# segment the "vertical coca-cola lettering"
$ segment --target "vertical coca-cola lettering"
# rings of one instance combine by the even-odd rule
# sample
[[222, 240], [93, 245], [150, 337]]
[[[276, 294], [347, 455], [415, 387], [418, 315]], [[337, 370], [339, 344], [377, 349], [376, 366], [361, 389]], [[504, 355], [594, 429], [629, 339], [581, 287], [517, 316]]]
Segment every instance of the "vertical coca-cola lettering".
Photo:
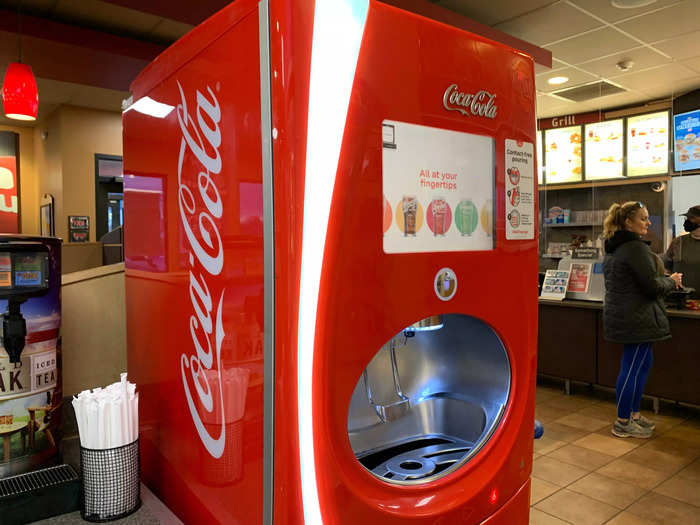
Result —
[[467, 116], [471, 115], [484, 117], [493, 119], [496, 118], [498, 108], [495, 103], [496, 95], [484, 90], [479, 91], [475, 94], [460, 92], [457, 84], [451, 84], [445, 91], [443, 97], [443, 106], [448, 110], [453, 111], [457, 111]]
[[[223, 202], [217, 184], [217, 176], [223, 168], [219, 148], [222, 142], [220, 105], [213, 91], [207, 86], [208, 98], [200, 90], [195, 90], [196, 108], [196, 123], [188, 113], [187, 98], [178, 81], [181, 102], [177, 107], [177, 117], [182, 135], [178, 161], [178, 201], [181, 224], [190, 247], [189, 295], [192, 308], [189, 325], [193, 354], [183, 353], [180, 358], [182, 380], [188, 407], [196, 430], [205, 448], [212, 457], [221, 458], [225, 448], [224, 401], [222, 388], [220, 355], [224, 334], [222, 315], [224, 288], [217, 289], [215, 277], [221, 273], [225, 261], [218, 220], [223, 216]], [[218, 428], [208, 429], [204, 424], [199, 410], [212, 414], [215, 410], [219, 417], [209, 417], [208, 421], [219, 421]], [[209, 383], [210, 377], [219, 377], [214, 391]], [[197, 402], [193, 397], [191, 384], [196, 392]], [[215, 320], [211, 315], [216, 302]], [[198, 191], [191, 190], [195, 184]], [[193, 221], [197, 227], [190, 226]]]

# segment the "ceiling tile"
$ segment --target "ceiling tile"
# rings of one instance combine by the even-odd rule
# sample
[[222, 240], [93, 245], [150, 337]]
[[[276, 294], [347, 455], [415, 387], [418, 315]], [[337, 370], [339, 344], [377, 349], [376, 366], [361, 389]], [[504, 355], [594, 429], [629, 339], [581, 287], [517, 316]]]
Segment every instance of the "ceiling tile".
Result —
[[596, 20], [563, 2], [559, 2], [503, 23], [495, 25], [496, 28], [507, 33], [540, 46], [560, 40], [601, 26]]
[[617, 22], [635, 16], [659, 9], [663, 7], [679, 3], [680, 0], [658, 0], [652, 4], [643, 7], [631, 9], [621, 9], [612, 6], [610, 0], [568, 0], [568, 1], [597, 16], [602, 18], [608, 22]]
[[606, 27], [601, 29], [545, 47], [553, 52], [553, 56], [570, 64], [574, 65], [594, 59], [600, 56], [631, 49], [638, 47], [639, 43], [616, 30], [612, 28]]
[[626, 88], [630, 89], [643, 90], [657, 87], [668, 86], [670, 91], [675, 83], [695, 77], [698, 73], [691, 69], [679, 63], [672, 63], [643, 71], [627, 73], [619, 76], [610, 77], [612, 81]]
[[689, 67], [695, 71], [700, 73], [700, 56], [698, 56], [685, 60], [681, 62], [688, 67]]
[[679, 60], [695, 56], [700, 55], [700, 31], [696, 31], [676, 38], [666, 40], [653, 43], [653, 47], [660, 50], [672, 57]]
[[487, 25], [491, 25], [511, 19], [527, 13], [552, 3], [552, 0], [521, 0], [514, 2], [511, 0], [491, 0], [487, 2], [479, 0], [474, 1], [456, 0], [442, 0], [436, 3], [442, 7], [452, 10], [479, 22]]
[[[561, 69], [548, 75], [541, 75], [536, 78], [536, 88], [541, 92], [548, 93], [554, 91], [568, 88], [594, 81], [598, 78], [597, 77], [588, 73], [579, 70], [574, 68], [564, 68], [566, 69]], [[555, 76], [564, 76], [569, 78], [569, 81], [564, 84], [556, 85], [551, 85], [548, 83], [548, 79]]]
[[687, 0], [670, 7], [618, 24], [621, 29], [647, 42], [654, 42], [659, 40], [672, 38], [697, 30], [700, 23], [700, 2], [696, 0]]
[[641, 47], [636, 49], [619, 53], [608, 57], [580, 64], [580, 67], [588, 72], [607, 78], [622, 74], [616, 64], [622, 61], [628, 60], [632, 60], [634, 64], [631, 71], [649, 68], [671, 62], [671, 60], [666, 58], [652, 50], [646, 47]]

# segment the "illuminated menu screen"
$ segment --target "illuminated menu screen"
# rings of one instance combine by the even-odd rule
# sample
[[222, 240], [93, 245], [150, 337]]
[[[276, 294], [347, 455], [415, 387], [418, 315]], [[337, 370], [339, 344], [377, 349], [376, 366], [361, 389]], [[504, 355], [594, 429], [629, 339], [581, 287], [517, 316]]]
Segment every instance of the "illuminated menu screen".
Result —
[[47, 252], [25, 252], [0, 252], [0, 289], [5, 288], [14, 294], [13, 290], [23, 290], [21, 294], [32, 288], [47, 288], [48, 256]]
[[592, 180], [618, 178], [623, 176], [623, 119], [585, 125], [585, 154], [586, 180]]
[[31, 253], [33, 254], [16, 254], [15, 259], [14, 273], [15, 279], [15, 286], [20, 287], [36, 287], [42, 285], [42, 260], [39, 254]]
[[674, 152], [675, 156], [674, 161], [675, 171], [695, 170], [700, 168], [700, 110], [686, 113], [674, 115]]
[[545, 130], [546, 174], [546, 180], [547, 184], [582, 181], [581, 133], [581, 126], [573, 126], [571, 127]]
[[668, 169], [668, 111], [648, 114], [628, 118], [627, 125], [627, 176], [640, 176], [667, 173]]
[[536, 165], [537, 169], [538, 185], [543, 185], [543, 172], [542, 141], [542, 132], [537, 130], [536, 139], [536, 154], [537, 158], [536, 160], [537, 164]]

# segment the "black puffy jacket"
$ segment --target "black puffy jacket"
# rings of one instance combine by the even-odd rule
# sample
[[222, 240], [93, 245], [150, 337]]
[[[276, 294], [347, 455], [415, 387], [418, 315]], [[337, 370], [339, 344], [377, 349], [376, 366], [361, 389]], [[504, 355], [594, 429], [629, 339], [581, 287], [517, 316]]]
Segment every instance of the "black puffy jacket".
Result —
[[663, 267], [660, 260], [638, 234], [625, 230], [618, 230], [605, 244], [606, 253], [603, 264], [606, 293], [603, 313], [604, 335], [608, 341], [620, 343], [635, 343], [659, 341], [670, 338], [670, 327], [663, 300], [663, 295], [673, 289], [675, 285], [673, 280], [663, 275]]

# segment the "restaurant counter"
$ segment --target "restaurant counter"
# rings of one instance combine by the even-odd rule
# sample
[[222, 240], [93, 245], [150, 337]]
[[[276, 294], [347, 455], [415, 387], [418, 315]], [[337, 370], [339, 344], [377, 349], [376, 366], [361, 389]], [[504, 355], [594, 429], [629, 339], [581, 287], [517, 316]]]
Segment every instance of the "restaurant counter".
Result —
[[[614, 388], [618, 375], [623, 345], [607, 342], [603, 336], [602, 313], [602, 302], [539, 299], [539, 329], [538, 374]], [[672, 335], [670, 340], [653, 343], [654, 362], [645, 388], [645, 395], [693, 404], [700, 406], [700, 311], [669, 309], [668, 313]]]

